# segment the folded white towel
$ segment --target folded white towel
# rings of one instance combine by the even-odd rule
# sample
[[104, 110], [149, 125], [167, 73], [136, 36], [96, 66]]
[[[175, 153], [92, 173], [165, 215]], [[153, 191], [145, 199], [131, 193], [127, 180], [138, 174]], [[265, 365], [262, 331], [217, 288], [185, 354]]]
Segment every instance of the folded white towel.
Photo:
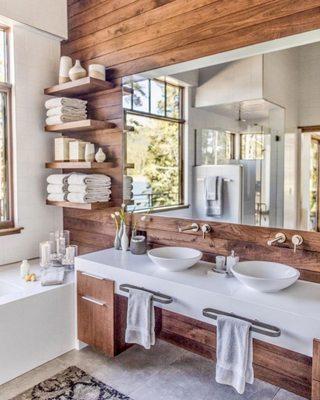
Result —
[[254, 382], [253, 361], [252, 338], [250, 330], [251, 324], [243, 320], [226, 316], [218, 316], [217, 323], [217, 347], [216, 382], [232, 386], [242, 395], [244, 392], [246, 382], [251, 384]]
[[105, 175], [101, 174], [90, 174], [74, 173], [70, 175], [68, 179], [68, 183], [69, 185], [74, 184], [85, 184], [89, 185], [100, 184], [110, 184], [111, 182], [111, 178]]
[[47, 188], [47, 192], [50, 194], [51, 193], [63, 193], [67, 192], [68, 185], [66, 184], [48, 184]]
[[64, 115], [57, 115], [50, 117], [46, 118], [46, 122], [45, 120], [46, 125], [50, 126], [51, 125], [56, 125], [65, 123], [69, 122], [80, 121], [86, 119], [86, 116], [85, 118], [81, 115], [68, 116]]
[[45, 107], [48, 109], [54, 108], [62, 106], [65, 106], [77, 108], [82, 108], [87, 105], [87, 101], [79, 99], [70, 98], [64, 97], [56, 97], [51, 99], [50, 99], [45, 102]]
[[47, 182], [50, 184], [67, 184], [68, 182], [68, 177], [70, 176], [70, 172], [69, 174], [52, 174], [47, 177]]
[[110, 195], [100, 195], [96, 194], [90, 195], [92, 194], [74, 193], [68, 193], [67, 198], [68, 201], [74, 203], [84, 203], [86, 204], [100, 202], [108, 202], [110, 199]]
[[71, 184], [73, 185], [68, 185], [68, 192], [74, 193], [78, 193], [94, 195], [96, 194], [99, 195], [110, 195], [111, 191], [109, 187], [105, 186], [97, 186], [95, 187], [87, 185], [77, 185]]
[[67, 199], [67, 193], [49, 193], [47, 197], [47, 200], [50, 201], [66, 201]]
[[127, 315], [127, 323], [125, 335], [125, 339], [126, 343], [134, 343], [142, 345], [144, 348], [148, 349], [155, 344], [155, 317], [152, 294], [138, 289], [129, 289], [129, 293]]
[[47, 110], [47, 115], [48, 117], [58, 115], [72, 115], [70, 116], [77, 115], [82, 115], [82, 116], [87, 114], [86, 107], [85, 105], [83, 108], [65, 107], [60, 107], [52, 108]]
[[64, 267], [50, 267], [52, 268], [45, 269], [42, 271], [40, 281], [42, 286], [49, 286], [62, 284], [64, 281], [65, 271]]

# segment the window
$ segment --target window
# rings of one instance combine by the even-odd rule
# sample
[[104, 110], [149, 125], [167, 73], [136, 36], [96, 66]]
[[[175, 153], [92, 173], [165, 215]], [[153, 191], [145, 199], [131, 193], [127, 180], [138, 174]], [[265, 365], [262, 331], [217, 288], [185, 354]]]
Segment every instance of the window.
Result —
[[153, 207], [157, 208], [175, 206], [183, 204], [182, 183], [182, 137], [184, 120], [182, 118], [182, 108], [183, 88], [161, 80], [148, 79], [137, 82], [133, 82], [129, 84], [133, 94], [124, 96], [124, 105], [126, 117], [126, 125], [133, 126], [135, 130], [127, 133], [126, 156], [126, 163], [135, 165], [127, 173], [133, 177], [133, 188], [135, 208], [140, 209]]
[[252, 134], [241, 134], [240, 149], [240, 158], [243, 160], [261, 160], [264, 158], [265, 136], [263, 133], [254, 133]]
[[235, 134], [221, 130], [215, 129], [203, 129], [198, 133], [197, 131], [196, 134], [197, 145], [196, 152], [196, 165], [210, 165], [223, 164], [230, 160], [234, 159]]
[[13, 227], [14, 223], [13, 218], [12, 178], [11, 153], [11, 128], [10, 124], [11, 104], [11, 86], [9, 82], [7, 37], [8, 32], [5, 28], [0, 28], [0, 228], [8, 228]]

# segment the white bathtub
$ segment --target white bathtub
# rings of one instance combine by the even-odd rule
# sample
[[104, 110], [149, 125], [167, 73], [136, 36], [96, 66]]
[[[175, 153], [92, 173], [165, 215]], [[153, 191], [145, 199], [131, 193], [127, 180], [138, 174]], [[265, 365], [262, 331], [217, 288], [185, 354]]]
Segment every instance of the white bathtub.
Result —
[[[74, 348], [75, 344], [74, 285], [73, 274], [68, 274], [65, 285], [42, 287], [39, 281], [35, 282], [24, 282], [19, 273], [19, 264], [0, 268], [0, 385]], [[39, 273], [38, 261], [33, 261], [31, 272]]]

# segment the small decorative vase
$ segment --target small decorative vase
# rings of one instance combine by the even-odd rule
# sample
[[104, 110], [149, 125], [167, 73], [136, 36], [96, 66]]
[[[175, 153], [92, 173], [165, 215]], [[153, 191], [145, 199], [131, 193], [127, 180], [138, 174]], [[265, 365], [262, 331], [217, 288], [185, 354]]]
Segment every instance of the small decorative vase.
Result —
[[121, 249], [121, 240], [124, 228], [124, 223], [125, 222], [121, 221], [119, 230], [118, 232], [119, 242], [120, 246], [119, 244], [119, 249]]
[[86, 143], [85, 148], [85, 161], [88, 162], [93, 162], [95, 158], [95, 151], [94, 144], [90, 143]]
[[86, 70], [82, 67], [79, 60], [76, 60], [75, 65], [70, 69], [69, 74], [70, 79], [73, 81], [80, 79], [86, 76], [87, 74]]
[[117, 229], [116, 232], [114, 242], [114, 247], [116, 250], [120, 250], [121, 247], [120, 242], [119, 229]]
[[98, 79], [105, 81], [106, 77], [106, 75], [105, 66], [100, 64], [93, 64], [89, 65], [89, 76], [93, 78]]
[[99, 163], [100, 163], [104, 162], [106, 158], [106, 154], [103, 152], [102, 148], [99, 148], [97, 153], [95, 155], [95, 160]]
[[67, 56], [63, 56], [60, 58], [59, 75], [59, 84], [68, 82], [69, 80], [70, 82], [69, 73], [69, 72], [72, 67], [72, 61], [71, 57]]
[[126, 229], [126, 225], [124, 223], [123, 226], [123, 230], [121, 238], [121, 247], [122, 251], [127, 251], [129, 246], [129, 240]]

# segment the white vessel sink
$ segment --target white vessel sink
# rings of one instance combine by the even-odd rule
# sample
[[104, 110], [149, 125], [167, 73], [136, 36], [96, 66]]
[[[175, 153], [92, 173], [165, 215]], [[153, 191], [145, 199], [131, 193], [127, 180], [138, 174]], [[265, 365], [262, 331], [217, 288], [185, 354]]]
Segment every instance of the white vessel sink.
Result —
[[299, 278], [300, 274], [298, 270], [292, 267], [280, 263], [261, 261], [247, 261], [243, 262], [240, 262], [230, 269], [237, 279], [246, 286], [257, 291], [264, 292], [277, 292], [292, 285]]
[[172, 271], [180, 271], [185, 270], [191, 267], [199, 261], [202, 257], [202, 252], [191, 248], [183, 247], [162, 247], [160, 248], [156, 248], [148, 251], [148, 255], [152, 262], [162, 268]]

